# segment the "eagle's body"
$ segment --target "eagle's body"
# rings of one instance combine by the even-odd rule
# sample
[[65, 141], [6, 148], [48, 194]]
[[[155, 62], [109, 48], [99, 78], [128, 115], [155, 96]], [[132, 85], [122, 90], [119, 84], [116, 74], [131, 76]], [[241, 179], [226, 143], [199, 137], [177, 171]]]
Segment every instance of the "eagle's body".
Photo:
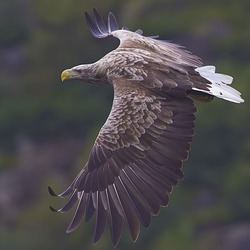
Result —
[[[100, 83], [113, 85], [114, 91], [114, 98], [110, 115], [100, 131], [90, 154], [88, 161], [83, 169], [65, 192], [58, 197], [70, 196], [65, 206], [58, 211], [63, 212], [67, 211], [78, 201], [75, 215], [68, 229], [68, 233], [77, 228], [83, 217], [87, 221], [95, 214], [95, 221], [94, 242], [100, 239], [105, 227], [106, 221], [110, 221], [111, 236], [113, 245], [116, 246], [120, 239], [123, 222], [127, 225], [132, 239], [136, 240], [140, 231], [140, 223], [145, 227], [149, 226], [152, 215], [158, 215], [161, 206], [167, 206], [171, 189], [183, 176], [181, 169], [183, 161], [187, 159], [194, 130], [194, 115], [196, 109], [192, 98], [208, 101], [214, 96], [238, 103], [243, 102], [238, 91], [228, 86], [233, 81], [231, 76], [215, 73], [215, 66], [202, 66], [201, 60], [177, 45], [141, 35], [141, 31], [132, 32], [125, 29], [119, 30], [113, 13], [109, 13], [108, 26], [104, 23], [98, 12], [94, 9], [95, 21], [94, 23], [86, 12], [86, 20], [94, 37], [103, 38], [111, 35], [120, 39], [120, 45], [116, 50], [112, 51], [95, 63], [77, 66], [62, 73], [62, 80], [69, 79], [80, 79], [92, 83]], [[50, 189], [51, 194], [56, 194]]]

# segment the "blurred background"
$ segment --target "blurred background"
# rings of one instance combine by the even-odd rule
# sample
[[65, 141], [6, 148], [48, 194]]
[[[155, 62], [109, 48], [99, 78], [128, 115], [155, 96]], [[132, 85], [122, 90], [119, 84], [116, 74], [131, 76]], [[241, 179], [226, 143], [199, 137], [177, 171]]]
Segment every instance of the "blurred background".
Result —
[[96, 39], [91, 36], [84, 19], [84, 11], [92, 12], [92, 7], [97, 7], [105, 18], [110, 10], [116, 15], [120, 25], [125, 25], [134, 30], [141, 27], [145, 35], [160, 35], [161, 39], [168, 40], [186, 46], [188, 50], [203, 58], [204, 64], [215, 64], [219, 72], [228, 73], [234, 77], [233, 87], [242, 92], [245, 103], [238, 105], [217, 99], [208, 104], [197, 103], [198, 109], [196, 124], [196, 132], [189, 161], [184, 163], [185, 178], [172, 193], [169, 206], [161, 210], [160, 216], [154, 218], [149, 229], [142, 228], [140, 236], [136, 243], [132, 243], [126, 231], [117, 249], [172, 250], [186, 249], [199, 250], [243, 250], [250, 249], [250, 113], [249, 109], [250, 53], [250, 23], [249, 18], [250, 4], [249, 0], [206, 0], [135, 0], [125, 1], [107, 0], [103, 1], [71, 0], [2, 0], [0, 4], [0, 248], [7, 250], [101, 249], [105, 250], [112, 249], [108, 229], [100, 242], [95, 246], [91, 245], [92, 223], [83, 223], [78, 230], [70, 234], [64, 233], [74, 211], [62, 215], [50, 212], [49, 205], [60, 207], [64, 201], [50, 197], [46, 188], [51, 185], [56, 192], [64, 190], [83, 166], [96, 136], [107, 116], [111, 106], [113, 93], [111, 88], [76, 82], [61, 83], [60, 76], [62, 70], [79, 64], [94, 62], [119, 44], [115, 39]]

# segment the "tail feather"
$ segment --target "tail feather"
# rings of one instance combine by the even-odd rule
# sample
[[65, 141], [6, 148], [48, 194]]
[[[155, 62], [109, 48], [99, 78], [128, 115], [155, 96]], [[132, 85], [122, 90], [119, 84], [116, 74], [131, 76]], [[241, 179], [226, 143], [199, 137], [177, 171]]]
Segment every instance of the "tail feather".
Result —
[[217, 73], [215, 73], [215, 67], [213, 66], [205, 66], [203, 67], [199, 67], [194, 70], [199, 73], [202, 77], [208, 80], [211, 84], [212, 85], [207, 85], [208, 90], [201, 89], [197, 88], [191, 88], [194, 90], [210, 94], [211, 95], [236, 103], [241, 103], [245, 101], [240, 97], [241, 93], [228, 85], [232, 83], [233, 79], [234, 78], [228, 75]]

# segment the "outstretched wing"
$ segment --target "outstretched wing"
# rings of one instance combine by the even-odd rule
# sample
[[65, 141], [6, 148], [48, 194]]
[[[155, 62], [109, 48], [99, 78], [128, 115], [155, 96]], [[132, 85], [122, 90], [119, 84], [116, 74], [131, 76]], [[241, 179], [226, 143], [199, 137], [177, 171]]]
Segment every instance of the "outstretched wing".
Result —
[[231, 76], [223, 74], [215, 73], [215, 66], [208, 66], [202, 67], [202, 63], [200, 59], [186, 50], [181, 46], [169, 42], [156, 39], [159, 36], [154, 36], [148, 37], [142, 36], [143, 31], [139, 29], [134, 32], [129, 31], [125, 26], [120, 30], [115, 17], [111, 11], [108, 16], [107, 26], [98, 11], [94, 8], [94, 22], [86, 12], [85, 15], [88, 26], [93, 36], [100, 38], [104, 38], [108, 36], [114, 36], [120, 40], [120, 44], [118, 49], [140, 48], [149, 52], [153, 58], [162, 58], [166, 67], [180, 66], [189, 69], [187, 73], [190, 73], [190, 79], [193, 84], [192, 89], [190, 93], [193, 98], [200, 100], [211, 100], [213, 96], [229, 101], [237, 103], [245, 102], [241, 97], [241, 93], [229, 86], [233, 79]]
[[[117, 85], [121, 84], [123, 91], [121, 95], [115, 95], [111, 112], [100, 132], [93, 147], [87, 164], [70, 186], [60, 197], [70, 196], [65, 206], [57, 211], [62, 212], [68, 211], [78, 201], [78, 205], [74, 217], [68, 228], [69, 232], [77, 228], [83, 218], [87, 221], [95, 214], [94, 242], [98, 241], [103, 233], [107, 221], [109, 218], [112, 242], [115, 247], [119, 241], [124, 220], [133, 240], [137, 240], [140, 230], [140, 224], [147, 228], [150, 224], [151, 216], [159, 213], [160, 207], [168, 204], [168, 196], [172, 189], [183, 176], [181, 169], [183, 160], [187, 159], [193, 133], [195, 108], [191, 99], [187, 98], [174, 99], [168, 96], [161, 97], [147, 89], [132, 88], [128, 83], [118, 82]], [[49, 191], [54, 195], [54, 191]]]

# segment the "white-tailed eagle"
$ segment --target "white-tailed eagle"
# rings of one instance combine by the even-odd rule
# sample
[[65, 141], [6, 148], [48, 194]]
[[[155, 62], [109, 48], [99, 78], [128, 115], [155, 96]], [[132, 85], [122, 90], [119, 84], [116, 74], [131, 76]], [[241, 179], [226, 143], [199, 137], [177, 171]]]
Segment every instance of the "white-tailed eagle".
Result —
[[95, 63], [81, 65], [62, 71], [61, 80], [78, 79], [86, 82], [112, 85], [114, 89], [114, 96], [112, 108], [107, 120], [100, 130], [85, 166], [67, 189], [62, 193], [57, 195], [49, 188], [51, 194], [62, 198], [69, 197], [66, 203], [60, 210], [50, 209], [63, 213], [69, 210], [77, 203], [76, 212], [66, 232], [71, 232], [78, 227], [83, 218], [87, 221], [95, 214], [94, 244], [100, 239], [104, 231], [105, 225], [109, 222], [113, 246], [117, 245], [120, 239], [124, 222], [134, 242], [138, 237], [141, 225], [148, 228], [152, 216], [158, 215], [161, 207], [167, 206], [172, 189], [183, 177], [182, 167], [183, 161], [187, 160], [194, 131], [194, 123], [196, 110], [193, 100], [208, 101], [212, 100], [214, 96], [235, 103], [244, 102], [238, 91], [229, 86], [234, 78], [224, 74], [215, 73], [215, 66], [204, 66], [199, 58], [175, 44], [159, 40], [155, 37], [144, 37], [141, 30], [132, 32], [125, 28], [119, 29], [114, 15], [109, 12], [107, 26], [98, 11], [94, 8], [94, 20], [85, 12], [87, 24], [93, 36], [97, 38], [112, 36], [121, 40], [118, 48], [112, 51]]

